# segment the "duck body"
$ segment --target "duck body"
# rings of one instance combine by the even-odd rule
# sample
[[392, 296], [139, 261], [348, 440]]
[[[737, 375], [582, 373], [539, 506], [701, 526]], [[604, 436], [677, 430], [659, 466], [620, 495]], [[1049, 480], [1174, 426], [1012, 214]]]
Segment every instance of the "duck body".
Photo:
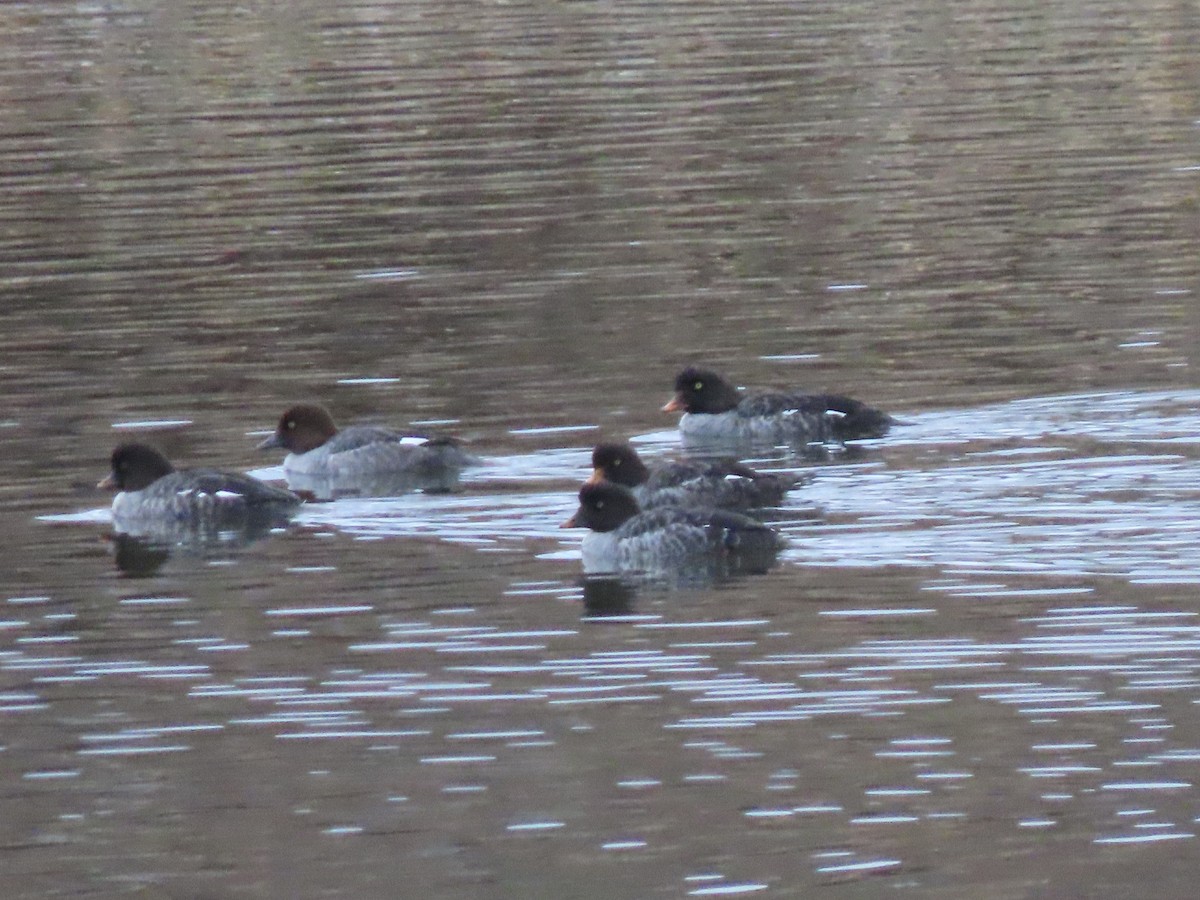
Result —
[[786, 493], [801, 480], [791, 475], [761, 473], [732, 459], [708, 463], [685, 461], [658, 462], [648, 465], [642, 461], [635, 449], [627, 444], [600, 444], [593, 450], [593, 472], [589, 484], [606, 480], [630, 488], [642, 511], [667, 506], [697, 507], [739, 510], [779, 506]]
[[467, 453], [452, 439], [407, 435], [383, 426], [357, 425], [338, 430], [327, 410], [317, 405], [303, 404], [291, 408], [283, 414], [274, 433], [259, 445], [259, 449], [281, 448], [289, 451], [282, 464], [291, 488], [313, 491], [319, 496], [335, 496], [343, 494], [380, 495], [417, 490], [451, 490], [457, 486], [459, 474], [464, 467], [479, 464], [479, 459]]
[[666, 506], [642, 512], [632, 492], [620, 485], [605, 482], [598, 484], [585, 484], [579, 494], [579, 509], [562, 527], [586, 527], [590, 532], [583, 539], [581, 551], [585, 572], [655, 572], [684, 569], [692, 564], [713, 575], [714, 568], [724, 574], [766, 570], [773, 562], [782, 542], [776, 532], [761, 522], [732, 511], [697, 507]]
[[284, 459], [284, 470], [289, 474], [335, 478], [363, 478], [387, 473], [406, 474], [433, 480], [478, 462], [450, 440], [428, 439], [410, 436], [380, 426], [351, 426], [340, 431], [324, 444], [306, 452], [290, 452]]
[[676, 376], [674, 395], [662, 410], [683, 412], [678, 426], [686, 444], [716, 444], [791, 445], [838, 442], [883, 436], [894, 422], [890, 416], [857, 400], [837, 394], [806, 394], [798, 392], [771, 392], [744, 394], [712, 370], [689, 367]]
[[121, 533], [181, 540], [193, 536], [216, 535], [223, 532], [263, 532], [286, 523], [300, 505], [300, 498], [289, 491], [266, 484], [248, 475], [203, 468], [176, 470], [156, 449], [143, 444], [121, 444], [112, 453], [110, 474], [98, 486], [117, 490], [112, 505], [114, 530]]

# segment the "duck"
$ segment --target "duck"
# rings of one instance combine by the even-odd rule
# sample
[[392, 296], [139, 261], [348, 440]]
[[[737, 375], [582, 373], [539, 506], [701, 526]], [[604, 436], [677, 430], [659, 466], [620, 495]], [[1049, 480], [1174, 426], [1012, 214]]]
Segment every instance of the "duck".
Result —
[[802, 480], [793, 475], [761, 473], [742, 463], [729, 459], [708, 463], [688, 461], [660, 461], [647, 466], [633, 447], [626, 443], [602, 443], [595, 446], [592, 455], [593, 473], [586, 483], [595, 484], [606, 481], [625, 486], [632, 492], [642, 510], [646, 510], [666, 505], [702, 506], [739, 511], [780, 505], [786, 493]]
[[118, 445], [111, 453], [109, 474], [98, 483], [97, 488], [117, 491], [111, 504], [114, 530], [121, 533], [171, 539], [217, 535], [222, 532], [261, 533], [285, 524], [301, 505], [301, 499], [290, 491], [267, 484], [251, 476], [205, 468], [176, 469], [159, 450], [146, 444], [132, 442]]
[[450, 490], [457, 486], [458, 476], [464, 467], [481, 464], [481, 460], [466, 453], [454, 439], [407, 435], [384, 426], [354, 425], [339, 430], [327, 408], [317, 404], [303, 403], [288, 408], [281, 416], [274, 432], [257, 446], [259, 450], [278, 448], [288, 450], [283, 465], [290, 486], [324, 496], [346, 494], [382, 494], [411, 490]]
[[578, 494], [579, 508], [561, 527], [590, 529], [583, 539], [581, 551], [585, 573], [618, 572], [648, 572], [682, 570], [693, 564], [705, 567], [715, 564], [722, 574], [767, 571], [783, 543], [775, 530], [752, 518], [732, 511], [694, 506], [666, 506], [642, 512], [633, 493], [624, 486], [605, 481], [597, 484], [584, 483]]
[[797, 392], [742, 393], [718, 373], [701, 367], [686, 367], [675, 378], [673, 397], [662, 407], [662, 412], [683, 412], [678, 426], [686, 443], [731, 443], [778, 444], [838, 443], [860, 439], [882, 437], [896, 421], [891, 416], [860, 401], [836, 394], [805, 394]]

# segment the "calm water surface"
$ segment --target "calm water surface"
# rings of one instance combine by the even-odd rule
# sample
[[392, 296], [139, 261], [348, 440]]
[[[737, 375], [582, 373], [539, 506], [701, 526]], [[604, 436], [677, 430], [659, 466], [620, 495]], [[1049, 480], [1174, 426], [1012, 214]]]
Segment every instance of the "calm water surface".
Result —
[[[133, 1], [0, 6], [0, 344], [3, 381], [0, 582], [0, 892], [5, 896], [299, 897], [1194, 896], [1200, 831], [1200, 314], [1200, 56], [1200, 17], [1193, 3], [850, 3], [154, 3]], [[813, 475], [771, 518], [789, 543], [767, 575], [674, 590], [581, 581], [577, 534], [560, 530], [598, 436], [632, 437], [647, 456], [679, 453], [673, 420], [657, 412], [681, 363], [718, 365], [742, 385], [840, 389], [894, 411], [906, 425], [826, 464], [766, 453], [757, 464]], [[254, 445], [293, 400], [319, 399], [340, 418], [449, 429], [487, 459], [458, 493], [313, 504], [290, 529], [253, 544], [153, 551], [110, 538], [99, 480], [115, 441], [149, 436], [179, 462], [282, 474]]]

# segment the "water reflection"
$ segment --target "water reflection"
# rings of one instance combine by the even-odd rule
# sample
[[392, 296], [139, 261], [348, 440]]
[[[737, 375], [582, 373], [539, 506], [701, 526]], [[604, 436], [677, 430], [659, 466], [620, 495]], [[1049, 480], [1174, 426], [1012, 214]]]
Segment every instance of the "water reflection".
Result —
[[[838, 455], [835, 463], [814, 467], [781, 448], [750, 461], [806, 482], [764, 517], [788, 539], [780, 557], [787, 566], [941, 566], [944, 576], [930, 587], [957, 597], [1016, 597], [1007, 576], [1033, 573], [1120, 574], [1139, 583], [1184, 583], [1200, 580], [1188, 550], [1197, 538], [1196, 495], [1200, 394], [1143, 392], [1032, 399], [972, 409], [910, 415], [889, 437], [856, 446], [856, 455]], [[580, 560], [578, 540], [557, 527], [574, 507], [574, 487], [590, 470], [589, 450], [582, 446], [495, 457], [466, 472], [453, 493], [434, 492], [376, 497], [339, 496], [334, 503], [307, 504], [298, 516], [302, 523], [359, 537], [428, 537], [488, 549], [521, 552], [532, 541], [542, 559]], [[246, 544], [266, 535], [274, 523], [246, 523], [246, 528], [198, 529], [172, 524], [124, 530], [160, 545]], [[697, 587], [768, 570], [773, 560], [736, 557], [678, 569], [659, 583]], [[676, 432], [641, 434], [635, 441], [648, 458], [668, 457], [680, 451]], [[254, 471], [261, 478], [282, 478], [279, 467]]]
[[578, 581], [582, 588], [583, 614], [585, 618], [608, 618], [633, 616], [636, 612], [637, 598], [642, 594], [658, 599], [669, 598], [673, 592], [689, 590], [711, 590], [736, 584], [747, 577], [766, 574], [776, 561], [774, 554], [767, 554], [758, 559], [737, 555], [717, 560], [694, 560], [687, 564], [652, 571], [615, 573], [603, 571], [587, 573]]
[[585, 550], [583, 557], [586, 584], [594, 579], [604, 581], [610, 579], [622, 581], [632, 593], [633, 588], [654, 589], [712, 588], [752, 576], [761, 576], [770, 571], [778, 562], [778, 550], [770, 547], [757, 547], [746, 550], [715, 555], [703, 554], [653, 565], [639, 564], [616, 573], [609, 563], [592, 563]]
[[[1193, 455], [1200, 441], [1200, 394], [1176, 393], [1112, 393], [1026, 400], [968, 410], [913, 414], [887, 438], [858, 445], [857, 454], [814, 469], [784, 450], [752, 460], [786, 475], [802, 476], [808, 481], [766, 517], [789, 541], [780, 558], [789, 566], [943, 566], [949, 576], [936, 590], [975, 597], [1012, 595], [1003, 576], [1030, 573], [1122, 574], [1143, 583], [1200, 580], [1187, 550], [1196, 536], [1195, 484], [1200, 482]], [[589, 471], [589, 450], [579, 447], [499, 457], [468, 473], [459, 494], [340, 501], [306, 508], [301, 519], [362, 536], [438, 536], [446, 540], [515, 549], [530, 541], [560, 544], [561, 551], [543, 549], [542, 558], [579, 559], [577, 539], [557, 529], [573, 508], [574, 487]], [[769, 567], [768, 565], [708, 566], [678, 581], [696, 585]], [[642, 434], [635, 442], [650, 459], [679, 451], [677, 433]], [[992, 573], [992, 583], [967, 577], [967, 573]], [[278, 477], [280, 470], [260, 470], [257, 474]]]
[[208, 548], [245, 547], [285, 527], [291, 515], [263, 514], [231, 518], [220, 521], [188, 522], [136, 519], [114, 519], [114, 533], [148, 544], [170, 548], [174, 547], [193, 552], [202, 552]]
[[[4, 371], [0, 722], [4, 723], [0, 893], [13, 896], [134, 890], [190, 895], [370, 896], [399, 883], [413, 896], [807, 896], [844, 881], [847, 894], [1193, 896], [1198, 753], [1196, 339], [1196, 20], [1194, 4], [928, 3], [407, 3], [57, 4], [0, 4], [5, 46], [0, 190]], [[678, 368], [702, 358], [746, 381], [860, 395], [912, 423], [836, 458], [770, 516], [789, 543], [770, 575], [675, 591], [599, 589], [605, 624], [580, 621], [579, 541], [560, 532], [597, 433], [633, 435], [650, 456], [678, 453], [679, 434], [657, 410]], [[176, 555], [153, 580], [115, 579], [97, 527], [29, 519], [96, 505], [90, 469], [118, 421], [173, 422], [181, 458], [254, 466], [245, 434], [298, 396], [326, 396], [349, 421], [401, 407], [418, 420], [470, 422], [467, 439], [502, 458], [463, 476], [460, 493], [345, 498], [304, 508], [301, 527], [221, 557]], [[784, 472], [805, 461], [772, 445], [759, 454]]]
[[[937, 565], [947, 572], [1002, 577], [1013, 573], [1116, 574], [1138, 581], [1193, 582], [1200, 579], [1190, 548], [1200, 539], [1196, 486], [1199, 482], [1200, 396], [1195, 393], [1109, 393], [1027, 400], [969, 410], [923, 414], [873, 448], [885, 451], [885, 459], [854, 466], [825, 468], [805, 494], [838, 521], [835, 528], [781, 527], [792, 539], [785, 557], [812, 565]], [[976, 596], [1002, 589], [974, 582], [962, 588]]]
[[586, 618], [601, 618], [622, 617], [631, 615], [634, 610], [635, 587], [628, 581], [614, 576], [595, 575], [583, 577], [580, 581], [582, 588], [583, 613]]
[[153, 542], [127, 534], [115, 533], [111, 539], [111, 547], [116, 568], [123, 574], [132, 578], [145, 578], [155, 576], [171, 555], [171, 545]]
[[321, 476], [286, 470], [286, 482], [289, 489], [307, 499], [325, 501], [349, 498], [388, 498], [414, 492], [439, 493], [451, 493], [461, 489], [461, 473], [457, 471], [448, 471], [431, 475], [424, 475], [420, 473], [380, 473], [369, 475], [353, 475]]
[[121, 574], [130, 578], [148, 578], [159, 574], [163, 566], [172, 558], [185, 558], [213, 563], [230, 561], [243, 551], [273, 534], [281, 534], [285, 529], [264, 522], [253, 528], [229, 529], [210, 532], [199, 532], [193, 528], [185, 528], [174, 531], [156, 529], [148, 533], [113, 532], [107, 536], [114, 564]]

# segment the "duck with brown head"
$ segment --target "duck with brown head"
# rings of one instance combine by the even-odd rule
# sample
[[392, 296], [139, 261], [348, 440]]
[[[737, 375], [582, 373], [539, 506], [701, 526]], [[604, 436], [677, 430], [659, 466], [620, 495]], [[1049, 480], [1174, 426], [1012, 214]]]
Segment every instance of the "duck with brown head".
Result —
[[328, 410], [319, 405], [306, 403], [290, 407], [281, 415], [274, 433], [259, 444], [259, 449], [285, 448], [284, 470], [291, 487], [312, 492], [323, 497], [349, 494], [378, 496], [415, 490], [449, 490], [455, 487], [462, 468], [481, 463], [452, 439], [410, 435], [382, 426], [356, 424], [339, 430]]

